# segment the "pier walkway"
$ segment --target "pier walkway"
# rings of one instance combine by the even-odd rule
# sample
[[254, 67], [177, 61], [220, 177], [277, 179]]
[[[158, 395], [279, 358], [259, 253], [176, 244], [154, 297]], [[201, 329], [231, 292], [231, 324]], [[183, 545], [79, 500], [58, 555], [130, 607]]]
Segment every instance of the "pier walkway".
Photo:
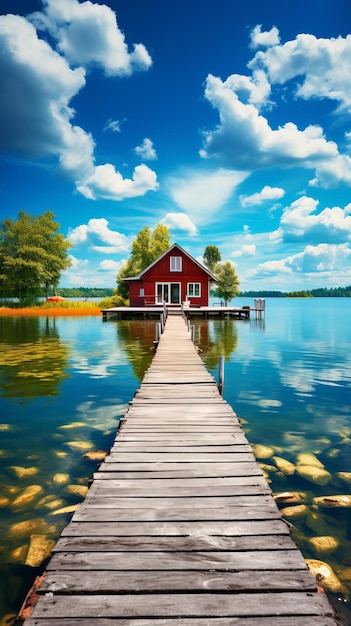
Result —
[[110, 453], [97, 471], [85, 501], [80, 504], [57, 544], [40, 588], [41, 597], [25, 626], [296, 626], [335, 626], [338, 622], [325, 595], [317, 592], [316, 581], [309, 572], [301, 554], [293, 542], [234, 412], [219, 394], [216, 382], [206, 370], [191, 340], [182, 315], [168, 317], [156, 354], [123, 420]]

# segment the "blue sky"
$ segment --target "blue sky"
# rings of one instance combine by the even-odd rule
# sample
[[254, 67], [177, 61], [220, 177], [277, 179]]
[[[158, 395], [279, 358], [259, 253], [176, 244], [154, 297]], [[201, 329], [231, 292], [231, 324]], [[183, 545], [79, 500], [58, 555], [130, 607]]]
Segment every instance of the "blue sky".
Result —
[[176, 0], [108, 0], [105, 4], [79, 0], [2, 0], [0, 21], [0, 218], [16, 217], [22, 209], [34, 215], [52, 209], [63, 233], [72, 241], [72, 267], [62, 276], [61, 286], [115, 286], [115, 275], [129, 254], [131, 242], [141, 228], [162, 222], [169, 227], [171, 238], [199, 260], [207, 244], [219, 246], [223, 260], [231, 260], [239, 274], [241, 290], [258, 289], [288, 290], [351, 284], [351, 6], [349, 0], [296, 0], [292, 5], [276, 0]]

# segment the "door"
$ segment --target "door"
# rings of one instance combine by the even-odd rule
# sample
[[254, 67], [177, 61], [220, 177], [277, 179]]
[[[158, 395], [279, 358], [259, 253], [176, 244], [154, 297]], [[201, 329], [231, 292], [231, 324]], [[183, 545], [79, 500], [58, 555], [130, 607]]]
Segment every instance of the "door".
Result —
[[156, 302], [161, 305], [164, 301], [167, 304], [180, 304], [180, 283], [156, 283]]

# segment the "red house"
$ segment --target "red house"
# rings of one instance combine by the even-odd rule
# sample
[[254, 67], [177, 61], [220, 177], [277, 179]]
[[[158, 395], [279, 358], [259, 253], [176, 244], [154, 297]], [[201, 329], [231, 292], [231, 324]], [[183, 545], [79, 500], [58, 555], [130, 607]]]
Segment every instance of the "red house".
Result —
[[129, 284], [130, 300], [130, 306], [137, 307], [155, 305], [166, 303], [168, 305], [180, 305], [187, 300], [193, 306], [208, 306], [209, 298], [210, 282], [217, 282], [216, 277], [205, 267], [197, 261], [176, 243], [172, 247], [146, 268], [137, 276], [124, 279]]

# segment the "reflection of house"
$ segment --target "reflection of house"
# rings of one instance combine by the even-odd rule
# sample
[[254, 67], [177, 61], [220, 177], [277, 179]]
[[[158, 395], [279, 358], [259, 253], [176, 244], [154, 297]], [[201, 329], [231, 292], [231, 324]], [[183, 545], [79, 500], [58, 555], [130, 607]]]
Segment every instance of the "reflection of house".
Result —
[[137, 276], [124, 279], [129, 284], [130, 298], [130, 306], [135, 307], [155, 305], [165, 303], [169, 305], [178, 305], [187, 300], [193, 306], [208, 306], [210, 282], [216, 282], [216, 277], [205, 267], [197, 261], [176, 243], [172, 247], [146, 268]]

